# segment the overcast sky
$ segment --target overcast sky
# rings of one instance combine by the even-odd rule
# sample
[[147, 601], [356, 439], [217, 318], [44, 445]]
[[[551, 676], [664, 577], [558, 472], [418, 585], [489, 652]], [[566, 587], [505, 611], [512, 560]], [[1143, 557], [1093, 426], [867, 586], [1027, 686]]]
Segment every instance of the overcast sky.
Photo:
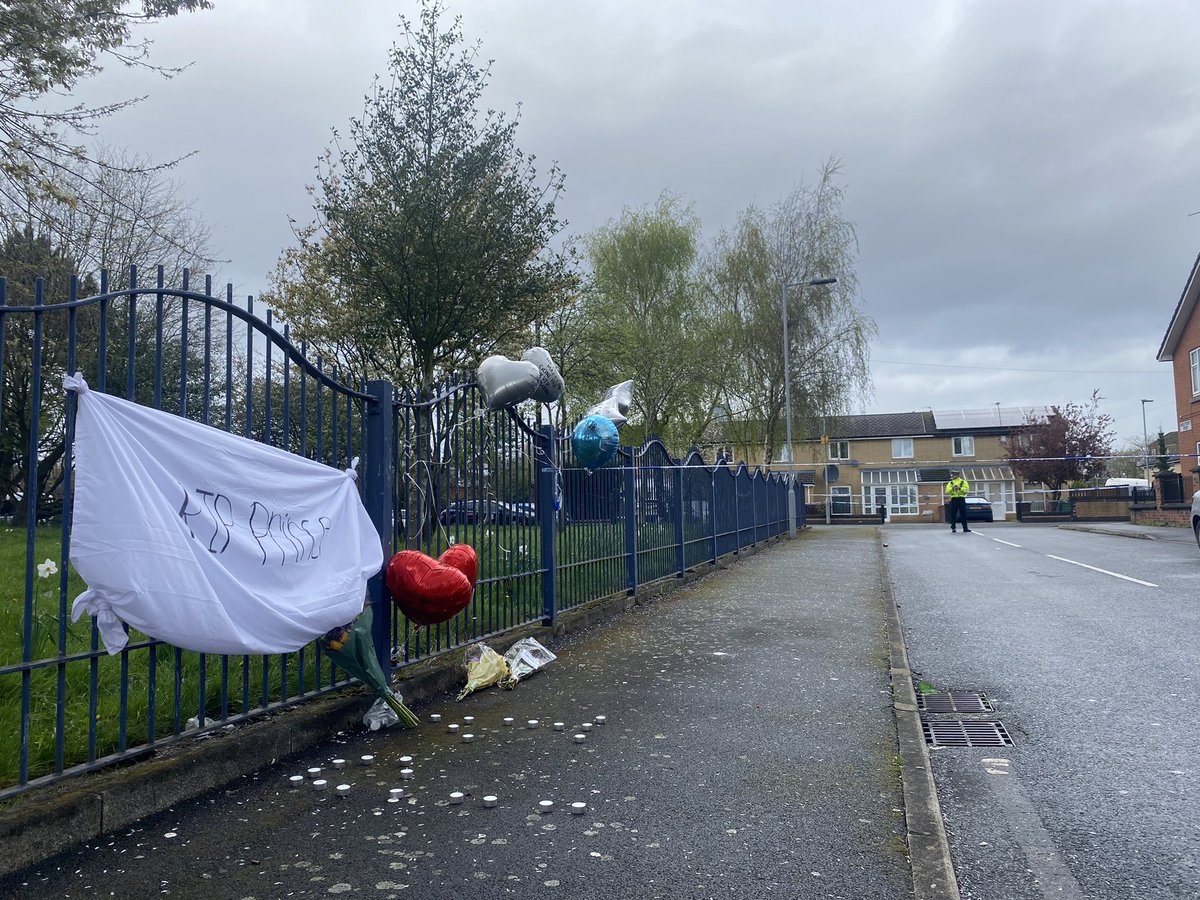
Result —
[[[522, 114], [516, 143], [544, 166], [556, 160], [568, 178], [560, 207], [572, 233], [582, 234], [668, 190], [692, 204], [710, 237], [731, 226], [746, 205], [768, 206], [817, 173], [830, 154], [842, 159], [848, 218], [857, 224], [862, 305], [880, 329], [872, 351], [875, 393], [863, 413], [1085, 402], [1096, 388], [1121, 440], [1142, 434], [1142, 397], [1150, 433], [1175, 429], [1170, 366], [1154, 358], [1200, 244], [1200, 113], [1199, 4], [1184, 2], [1082, 2], [1029, 0], [800, 3], [793, 0], [448, 0], [494, 65], [487, 105]], [[332, 131], [360, 113], [373, 75], [384, 71], [401, 12], [415, 21], [420, 7], [411, 0], [216, 0], [216, 9], [154, 26], [155, 62], [194, 65], [171, 82], [113, 69], [86, 86], [89, 101], [149, 93], [148, 100], [105, 124], [105, 141], [165, 158], [197, 150], [176, 174], [214, 229], [216, 253], [228, 261], [220, 274], [242, 295], [260, 293], [281, 249], [292, 241], [288, 220], [312, 218], [306, 187]]]

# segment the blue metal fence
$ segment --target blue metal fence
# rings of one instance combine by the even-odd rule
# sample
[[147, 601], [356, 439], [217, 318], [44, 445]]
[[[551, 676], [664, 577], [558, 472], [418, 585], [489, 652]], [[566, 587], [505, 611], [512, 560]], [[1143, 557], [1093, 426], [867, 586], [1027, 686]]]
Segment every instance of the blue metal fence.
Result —
[[[132, 267], [114, 290], [106, 272], [82, 299], [79, 278], [64, 286], [0, 280], [0, 559], [0, 659], [0, 798], [143, 754], [197, 730], [224, 726], [340, 688], [350, 681], [313, 644], [295, 653], [268, 657], [211, 657], [167, 645], [135, 632], [124, 652], [109, 658], [91, 621], [69, 622], [70, 601], [85, 587], [69, 567], [74, 396], [61, 390], [62, 375], [80, 370], [94, 389], [116, 394], [342, 468], [359, 456], [362, 496], [387, 552], [403, 547], [438, 555], [454, 542], [468, 542], [479, 555], [479, 577], [471, 605], [451, 621], [418, 629], [392, 609], [381, 573], [370, 582], [377, 654], [400, 666], [535, 622], [553, 623], [561, 612], [697, 568], [785, 530], [790, 479], [720, 462], [708, 466], [696, 450], [675, 461], [659, 441], [621, 450], [616, 459], [594, 472], [572, 466], [568, 436], [534, 427], [515, 413], [482, 409], [470, 375], [451, 378], [427, 395], [397, 390], [387, 381], [353, 385], [275, 326], [270, 310], [258, 317], [251, 299], [236, 303], [230, 286], [219, 298], [206, 278], [203, 290], [165, 287], [161, 268], [149, 287]], [[53, 560], [56, 574], [42, 578], [38, 564]], [[46, 299], [54, 289], [66, 294], [54, 303]]]

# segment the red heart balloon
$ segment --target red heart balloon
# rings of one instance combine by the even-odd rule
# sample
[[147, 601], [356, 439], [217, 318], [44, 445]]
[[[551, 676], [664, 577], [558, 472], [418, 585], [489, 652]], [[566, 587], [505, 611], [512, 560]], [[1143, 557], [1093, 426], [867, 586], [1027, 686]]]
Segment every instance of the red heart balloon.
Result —
[[476, 552], [470, 545], [459, 543], [449, 547], [438, 559], [441, 563], [449, 565], [463, 573], [473, 587], [477, 580], [478, 561]]
[[[418, 551], [407, 550], [396, 553], [389, 562], [385, 575], [385, 580], [393, 601], [409, 620], [418, 626], [440, 623], [454, 617], [469, 604], [473, 591], [477, 562], [474, 550], [465, 544], [453, 545], [439, 560]], [[469, 566], [470, 576], [463, 570]]]

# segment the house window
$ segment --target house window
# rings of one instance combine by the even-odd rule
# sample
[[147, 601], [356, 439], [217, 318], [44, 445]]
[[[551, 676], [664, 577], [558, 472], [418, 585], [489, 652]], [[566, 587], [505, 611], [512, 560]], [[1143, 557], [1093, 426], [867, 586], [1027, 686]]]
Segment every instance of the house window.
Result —
[[894, 515], [915, 515], [919, 512], [918, 503], [917, 486], [906, 484], [893, 484], [889, 485], [863, 486], [863, 502], [866, 515], [875, 513], [881, 502], [887, 506], [889, 516]]
[[832, 514], [848, 515], [852, 513], [851, 503], [852, 505], [851, 490], [849, 486], [834, 486], [830, 488], [831, 500], [830, 505]]
[[1191, 383], [1191, 387], [1193, 398], [1200, 394], [1200, 348], [1192, 350], [1189, 354], [1189, 360]]
[[829, 459], [834, 460], [848, 460], [850, 457], [849, 446], [849, 442], [844, 440], [831, 440], [828, 445]]
[[914, 455], [912, 438], [892, 438], [892, 459], [912, 459]]
[[960, 436], [952, 438], [952, 452], [954, 456], [975, 456], [973, 436]]

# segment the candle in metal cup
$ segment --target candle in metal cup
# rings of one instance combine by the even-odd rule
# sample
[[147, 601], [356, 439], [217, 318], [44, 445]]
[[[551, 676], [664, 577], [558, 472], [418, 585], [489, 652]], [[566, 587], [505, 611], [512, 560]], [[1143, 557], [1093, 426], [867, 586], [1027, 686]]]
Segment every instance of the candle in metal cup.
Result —
[[581, 730], [585, 732], [590, 732], [594, 725], [590, 722], [585, 722], [581, 724]]
[[550, 800], [539, 801], [538, 808], [539, 813], [544, 814], [552, 812], [554, 805], [554, 801]]
[[310, 767], [307, 771], [308, 776], [311, 778], [320, 775], [322, 771], [320, 767]]
[[373, 764], [375, 757], [369, 754], [367, 755], [362, 755], [360, 758], [360, 763], [365, 766], [369, 766]]
[[299, 787], [305, 780], [304, 776], [300, 775], [293, 775], [295, 776], [290, 776], [289, 780], [292, 787]]
[[456, 791], [451, 793], [449, 796], [449, 802], [453, 805], [457, 805], [462, 803], [465, 795], [461, 792]]
[[475, 722], [475, 716], [463, 716], [463, 723], [468, 724]]
[[607, 720], [605, 715], [598, 715], [594, 717], [594, 721], [596, 725], [601, 725], [605, 724]]
[[400, 757], [398, 761], [403, 766], [407, 766], [412, 763], [414, 757], [406, 755]]
[[539, 724], [539, 720], [535, 719], [531, 719], [526, 722], [528, 728], [533, 729], [537, 728]]
[[581, 815], [587, 810], [587, 804], [584, 802], [573, 802], [571, 805], [571, 812], [575, 815]]
[[512, 726], [514, 723], [514, 717], [505, 717], [503, 720], [503, 724], [506, 726]]
[[440, 722], [442, 718], [442, 715], [437, 713], [433, 713], [429, 715], [429, 720], [434, 723]]
[[339, 784], [336, 789], [339, 796], [345, 796], [349, 794], [351, 790], [351, 786], [348, 784]]
[[450, 733], [458, 733], [460, 725], [456, 724], [450, 724], [446, 727]]
[[389, 790], [390, 799], [397, 800], [403, 797], [405, 792], [404, 788], [396, 787]]
[[487, 795], [482, 798], [482, 805], [487, 808], [493, 808], [497, 806], [498, 799], [495, 795]]
[[411, 768], [404, 768], [400, 770], [399, 775], [401, 779], [412, 779], [414, 776], [414, 770]]
[[555, 731], [563, 731], [565, 728], [565, 723], [561, 722], [554, 722], [553, 727]]
[[475, 737], [473, 733], [464, 733], [462, 736], [462, 742], [467, 743], [473, 742]]
[[327, 781], [324, 779], [316, 779], [311, 783], [314, 790], [321, 791], [325, 790], [327, 786]]
[[577, 743], [581, 743], [585, 742], [586, 738], [586, 734], [582, 733], [576, 733], [574, 736], [574, 741]]
[[346, 763], [345, 759], [338, 758], [340, 759], [332, 759], [332, 766], [336, 769], [340, 769], [345, 767]]

